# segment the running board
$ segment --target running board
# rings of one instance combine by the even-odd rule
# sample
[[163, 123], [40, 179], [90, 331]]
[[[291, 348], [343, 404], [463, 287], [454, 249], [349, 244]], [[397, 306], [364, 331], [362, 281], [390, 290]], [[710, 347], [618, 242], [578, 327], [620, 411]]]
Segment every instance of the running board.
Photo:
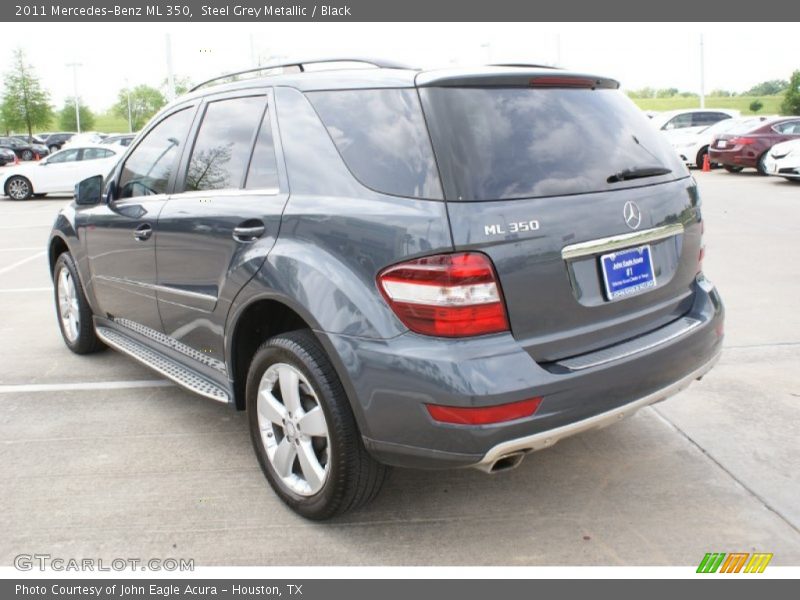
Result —
[[174, 360], [111, 328], [98, 326], [96, 330], [97, 337], [109, 346], [127, 355], [188, 390], [202, 396], [224, 403], [230, 402], [230, 395], [224, 388], [206, 378], [201, 376]]

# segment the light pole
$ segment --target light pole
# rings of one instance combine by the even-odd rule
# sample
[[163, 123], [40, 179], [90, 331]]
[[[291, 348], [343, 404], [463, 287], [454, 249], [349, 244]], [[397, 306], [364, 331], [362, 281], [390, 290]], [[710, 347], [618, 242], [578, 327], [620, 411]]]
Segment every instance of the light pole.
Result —
[[81, 133], [79, 106], [78, 86], [77, 71], [78, 67], [82, 66], [82, 63], [74, 62], [65, 64], [67, 67], [71, 67], [73, 70], [73, 84], [74, 100], [76, 119], [76, 123], [77, 133]]
[[171, 37], [169, 33], [167, 33], [165, 42], [166, 46], [166, 57], [168, 80], [168, 90], [167, 88], [168, 98], [170, 101], [175, 99], [175, 85], [172, 60], [171, 43]]
[[486, 56], [487, 64], [491, 64], [492, 60], [491, 55], [492, 57], [491, 46], [492, 46], [491, 42], [488, 42], [481, 44], [481, 48], [484, 48], [486, 51]]
[[705, 75], [704, 52], [704, 39], [703, 34], [700, 34], [700, 108], [705, 108], [705, 94], [704, 90], [705, 82]]
[[129, 82], [126, 77], [125, 81], [127, 100], [127, 108], [129, 127], [129, 132], [131, 133], [133, 132], [132, 121], [131, 98]]

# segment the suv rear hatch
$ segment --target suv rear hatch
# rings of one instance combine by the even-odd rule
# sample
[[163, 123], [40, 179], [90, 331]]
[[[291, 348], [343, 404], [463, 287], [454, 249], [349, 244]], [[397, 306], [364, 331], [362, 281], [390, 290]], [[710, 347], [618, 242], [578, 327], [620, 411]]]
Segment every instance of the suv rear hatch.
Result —
[[549, 362], [603, 348], [643, 334], [675, 320], [690, 310], [702, 243], [697, 188], [677, 154], [612, 80], [556, 71], [512, 69], [489, 69], [479, 75], [420, 73], [417, 83], [441, 176], [456, 250], [478, 250], [490, 256], [497, 271], [513, 334], [538, 362]]

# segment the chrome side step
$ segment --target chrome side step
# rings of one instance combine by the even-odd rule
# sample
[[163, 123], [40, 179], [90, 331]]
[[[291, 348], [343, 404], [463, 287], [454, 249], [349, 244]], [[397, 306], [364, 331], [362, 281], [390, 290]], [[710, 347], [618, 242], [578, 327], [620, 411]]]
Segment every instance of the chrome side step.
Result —
[[110, 328], [99, 326], [95, 328], [97, 336], [109, 346], [127, 355], [190, 391], [210, 399], [225, 403], [230, 402], [230, 396], [227, 390], [206, 378], [199, 375], [175, 361], [129, 337]]

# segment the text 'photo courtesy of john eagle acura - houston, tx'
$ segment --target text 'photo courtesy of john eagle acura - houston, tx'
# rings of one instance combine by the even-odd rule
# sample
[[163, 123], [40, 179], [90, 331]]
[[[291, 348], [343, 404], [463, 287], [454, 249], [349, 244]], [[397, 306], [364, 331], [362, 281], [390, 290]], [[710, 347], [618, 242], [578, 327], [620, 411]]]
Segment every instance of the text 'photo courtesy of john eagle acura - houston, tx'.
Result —
[[365, 504], [379, 492], [390, 466], [430, 469], [472, 467], [492, 474], [514, 468], [528, 454], [574, 434], [614, 422], [675, 393], [706, 374], [718, 358], [723, 338], [723, 306], [714, 285], [703, 275], [703, 226], [700, 194], [682, 159], [610, 78], [525, 65], [423, 71], [381, 60], [366, 69], [340, 63], [306, 71], [300, 63], [283, 64], [280, 73], [205, 82], [163, 109], [138, 135], [108, 176], [84, 179], [54, 224], [48, 247], [60, 327], [66, 345], [79, 355], [113, 347], [200, 395], [247, 411], [253, 445], [264, 474], [280, 498], [305, 518], [324, 519]]

